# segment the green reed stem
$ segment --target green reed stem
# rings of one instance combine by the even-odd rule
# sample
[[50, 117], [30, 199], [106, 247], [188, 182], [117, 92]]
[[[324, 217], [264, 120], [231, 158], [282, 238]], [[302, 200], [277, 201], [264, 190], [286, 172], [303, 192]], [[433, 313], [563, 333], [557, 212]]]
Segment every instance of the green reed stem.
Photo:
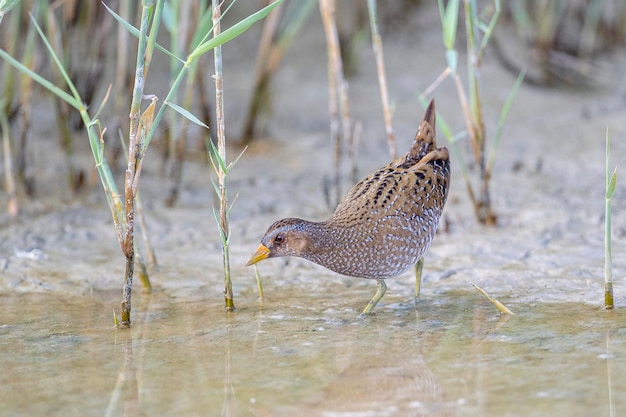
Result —
[[264, 295], [261, 278], [258, 269], [257, 265], [255, 264], [254, 266], [255, 274], [259, 295], [259, 301], [262, 302], [264, 301]]
[[615, 192], [617, 176], [617, 166], [611, 176], [610, 171], [610, 140], [607, 126], [606, 139], [606, 154], [605, 158], [606, 172], [605, 216], [605, 289], [605, 293], [604, 297], [605, 303], [605, 309], [610, 310], [614, 309], [614, 302], [612, 276], [612, 260], [611, 237], [611, 200]]

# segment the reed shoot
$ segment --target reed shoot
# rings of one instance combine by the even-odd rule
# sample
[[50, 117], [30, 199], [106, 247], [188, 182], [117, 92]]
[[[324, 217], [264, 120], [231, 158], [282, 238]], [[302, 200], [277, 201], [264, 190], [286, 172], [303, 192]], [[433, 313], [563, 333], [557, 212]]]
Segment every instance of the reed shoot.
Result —
[[604, 243], [605, 249], [605, 288], [604, 301], [605, 309], [610, 310], [614, 309], [614, 301], [612, 277], [612, 260], [611, 237], [611, 201], [615, 192], [617, 177], [617, 167], [610, 174], [610, 140], [607, 127], [606, 138], [606, 155], [605, 159], [606, 173], [605, 213], [605, 239]]

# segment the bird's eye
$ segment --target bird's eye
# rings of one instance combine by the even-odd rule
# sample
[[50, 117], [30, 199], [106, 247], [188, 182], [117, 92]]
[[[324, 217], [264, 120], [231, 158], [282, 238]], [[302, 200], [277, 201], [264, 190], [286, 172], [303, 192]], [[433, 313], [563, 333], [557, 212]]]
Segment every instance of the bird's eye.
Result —
[[274, 240], [275, 243], [279, 244], [283, 243], [285, 239], [283, 235], [280, 234], [276, 236]]

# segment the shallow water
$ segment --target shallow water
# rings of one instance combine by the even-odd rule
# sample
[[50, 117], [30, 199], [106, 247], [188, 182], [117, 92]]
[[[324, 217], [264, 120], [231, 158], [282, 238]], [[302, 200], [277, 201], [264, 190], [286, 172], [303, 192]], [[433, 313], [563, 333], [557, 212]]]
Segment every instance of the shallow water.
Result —
[[113, 305], [118, 293], [100, 292], [74, 299], [46, 294], [27, 294], [0, 299], [2, 367], [0, 390], [1, 415], [41, 415], [86, 416], [123, 415], [348, 416], [469, 416], [622, 415], [626, 410], [626, 375], [625, 311], [606, 312], [585, 304], [508, 305], [517, 315], [501, 319], [492, 306], [473, 292], [446, 293], [419, 302], [418, 306], [386, 304], [373, 316], [360, 320], [351, 308], [324, 308], [324, 301], [283, 293], [280, 300], [244, 307], [231, 314], [224, 314], [221, 303], [175, 301], [164, 293], [136, 296], [133, 327], [129, 330], [115, 330], [107, 305]]

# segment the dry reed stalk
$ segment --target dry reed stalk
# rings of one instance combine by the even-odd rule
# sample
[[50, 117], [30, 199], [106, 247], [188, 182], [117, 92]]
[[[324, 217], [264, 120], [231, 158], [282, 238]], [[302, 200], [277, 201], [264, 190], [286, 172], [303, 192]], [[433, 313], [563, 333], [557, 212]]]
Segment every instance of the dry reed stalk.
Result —
[[[330, 208], [334, 207], [339, 202], [341, 197], [340, 184], [340, 170], [342, 155], [342, 143], [339, 128], [339, 116], [337, 92], [338, 79], [335, 69], [336, 54], [332, 51], [338, 50], [339, 46], [336, 37], [333, 41], [332, 32], [332, 16], [329, 9], [332, 4], [332, 0], [320, 0], [320, 9], [326, 37], [328, 64], [327, 62], [328, 84], [329, 98], [328, 103], [329, 107], [330, 127], [330, 138], [334, 146], [334, 167], [335, 171], [334, 182], [329, 188], [327, 195], [327, 202]], [[335, 196], [333, 200], [330, 195], [333, 187], [335, 190]]]
[[[234, 303], [230, 271], [229, 252], [228, 244], [229, 238], [228, 213], [228, 205], [226, 183], [226, 171], [223, 164], [218, 164], [218, 170], [217, 168], [220, 205], [219, 216], [219, 226], [221, 230], [223, 263], [224, 273], [224, 286], [225, 306], [227, 311], [233, 311], [235, 307]], [[216, 96], [216, 110], [217, 144], [218, 156], [224, 164], [226, 160], [226, 147], [223, 94], [222, 53], [221, 45], [214, 47], [215, 73], [214, 77]], [[220, 0], [212, 0], [213, 8], [213, 27], [214, 38], [220, 34], [221, 30], [220, 20], [221, 16]]]
[[14, 172], [12, 161], [11, 140], [11, 135], [9, 122], [5, 111], [4, 98], [0, 100], [0, 130], [2, 133], [3, 148], [5, 183], [5, 190], [8, 198], [7, 205], [7, 212], [10, 216], [15, 217], [19, 214], [19, 208]]
[[[13, 101], [15, 89], [13, 84], [15, 75], [13, 70], [9, 65], [5, 65], [2, 71], [4, 79], [2, 96], [0, 99], [0, 132], [2, 132], [5, 190], [8, 198], [7, 203], [7, 212], [10, 216], [14, 217], [19, 214], [19, 205], [17, 197], [17, 190], [15, 174], [15, 168], [13, 164], [13, 152], [11, 144], [11, 128], [10, 123], [11, 115], [14, 111]], [[20, 14], [21, 8], [18, 6], [18, 11], [14, 13], [8, 24], [9, 26], [8, 33], [19, 33], [20, 29]], [[5, 37], [2, 47], [6, 48], [9, 53], [14, 55], [17, 48], [19, 36]], [[18, 2], [10, 3], [3, 3], [0, 0], [0, 22], [2, 22], [2, 18], [9, 10], [18, 5]]]
[[274, 43], [278, 29], [282, 13], [283, 5], [281, 4], [265, 19], [257, 53], [255, 69], [255, 78], [253, 88], [253, 96], [251, 100], [246, 114], [242, 136], [242, 143], [249, 144], [255, 136], [255, 126], [258, 120], [258, 115], [262, 111], [263, 107], [268, 105], [269, 83], [273, 72], [280, 61], [280, 57], [275, 56], [277, 51], [274, 47]]
[[[75, 170], [73, 161], [74, 147], [72, 133], [70, 126], [71, 120], [71, 108], [69, 104], [59, 97], [54, 97], [55, 103], [54, 107], [56, 124], [60, 146], [64, 150], [65, 164], [67, 171], [67, 184], [72, 191], [76, 191], [78, 188], [77, 180], [78, 176]], [[68, 39], [67, 30], [63, 30], [59, 22], [55, 13], [54, 6], [44, 10], [46, 22], [46, 37], [50, 39], [56, 53], [60, 57], [65, 68], [69, 67]], [[63, 85], [63, 77], [59, 69], [53, 69], [53, 76], [55, 85]], [[75, 77], [77, 74], [70, 74]], [[61, 11], [65, 11], [64, 7]]]
[[[15, 71], [9, 65], [5, 65], [2, 71], [3, 82], [2, 87], [3, 107], [2, 111], [6, 114], [9, 121], [13, 118], [16, 108], [14, 101], [16, 90], [14, 86], [15, 82]], [[7, 30], [3, 33], [20, 33], [22, 29], [21, 24], [21, 2], [18, 0], [11, 7], [18, 6], [16, 11], [12, 14], [10, 19], [3, 28]], [[0, 46], [6, 50], [11, 56], [16, 56], [19, 44], [23, 44], [24, 40], [18, 36], [3, 36], [0, 42]], [[0, 23], [2, 15], [9, 11], [8, 3], [5, 9], [0, 11]], [[34, 38], [34, 33], [32, 36], [29, 31], [25, 48], [28, 49], [28, 36]]]
[[[135, 200], [136, 210], [136, 217], [139, 223], [142, 239], [148, 255], [148, 263], [153, 267], [157, 266], [156, 255], [148, 237], [143, 206], [139, 191], [137, 191]], [[136, 262], [140, 269], [139, 277], [142, 284], [142, 293], [151, 293], [152, 289], [146, 264], [135, 239], [135, 246]], [[128, 155], [128, 151], [125, 145], [123, 137], [120, 134], [120, 139], [121, 147], [126, 155]], [[128, 165], [128, 160], [126, 162]]]
[[[16, 154], [16, 167], [17, 181], [23, 185], [26, 195], [31, 197], [35, 196], [36, 190], [35, 170], [33, 166], [32, 156], [29, 161], [28, 153], [31, 148], [29, 145], [32, 138], [32, 102], [34, 86], [33, 80], [25, 75], [21, 75], [19, 81], [18, 132], [19, 130], [19, 137], [18, 141], [19, 147]], [[26, 42], [24, 43], [23, 60], [24, 65], [33, 71], [40, 60], [39, 54], [35, 45], [36, 37], [36, 33], [31, 27], [26, 36]]]
[[[170, 185], [168, 194], [165, 200], [166, 207], [174, 207], [178, 201], [180, 185], [182, 178], [183, 163], [187, 139], [187, 128], [188, 124], [186, 118], [180, 119], [175, 112], [171, 112], [169, 120], [170, 127], [167, 130], [167, 140], [168, 146], [167, 157], [170, 161], [169, 174]], [[191, 38], [191, 33], [195, 28], [191, 27], [189, 7], [194, 1], [184, 1], [182, 2], [173, 2], [172, 6], [174, 15], [171, 24], [175, 25], [172, 29], [170, 35], [170, 43], [174, 49], [171, 51], [178, 56], [183, 56], [182, 52], [187, 50], [185, 45], [185, 41]], [[191, 101], [188, 94], [188, 90], [192, 77], [188, 77], [183, 101], [183, 105], [186, 109], [191, 107]], [[178, 61], [171, 59], [170, 78], [174, 77], [179, 66]]]
[[475, 283], [471, 283], [472, 286], [482, 295], [490, 302], [492, 303], [501, 314], [511, 315], [515, 314], [503, 304], [499, 301], [491, 296], [484, 290], [476, 285]]
[[362, 133], [362, 124], [360, 121], [356, 121], [352, 137], [353, 139], [351, 145], [349, 149], [349, 158], [351, 167], [350, 172], [350, 181], [355, 184], [358, 180], [358, 152], [360, 144]]
[[389, 152], [393, 161], [397, 158], [397, 149], [394, 136], [392, 121], [392, 114], [389, 102], [386, 76], [384, 63], [383, 46], [381, 37], [379, 31], [377, 19], [377, 9], [376, 0], [368, 0], [367, 2], [370, 21], [372, 40], [372, 45], [375, 57], [382, 105]]
[[257, 53], [252, 99], [250, 101], [245, 119], [243, 131], [241, 138], [242, 143], [248, 144], [262, 131], [267, 120], [267, 115], [271, 110], [271, 81], [285, 53], [309, 14], [314, 4], [314, 0], [304, 0], [297, 2], [293, 2], [284, 8], [280, 3], [265, 20]]
[[330, 135], [335, 147], [335, 176], [334, 181], [335, 199], [330, 202], [331, 207], [337, 205], [341, 200], [342, 195], [341, 188], [341, 166], [344, 142], [347, 142], [348, 148], [352, 148], [352, 133], [348, 93], [348, 84], [344, 77], [339, 38], [336, 23], [336, 0], [320, 0], [320, 8], [327, 46], [328, 64]]
[[[122, 126], [126, 125], [126, 120], [122, 121], [122, 115], [125, 115], [130, 104], [128, 100], [127, 92], [130, 88], [130, 81], [132, 77], [130, 70], [132, 68], [129, 64], [130, 50], [131, 40], [129, 31], [122, 25], [117, 24], [117, 29], [115, 55], [115, 64], [113, 105], [112, 118], [112, 132], [116, 133], [120, 131], [120, 142], [114, 141], [109, 141], [107, 149], [108, 159], [114, 168], [120, 159], [124, 159], [123, 154], [127, 153], [124, 148], [124, 144], [121, 131], [123, 130]], [[127, 21], [132, 21], [132, 16], [135, 5], [131, 2], [119, 2], [118, 7], [118, 13], [120, 17]]]

